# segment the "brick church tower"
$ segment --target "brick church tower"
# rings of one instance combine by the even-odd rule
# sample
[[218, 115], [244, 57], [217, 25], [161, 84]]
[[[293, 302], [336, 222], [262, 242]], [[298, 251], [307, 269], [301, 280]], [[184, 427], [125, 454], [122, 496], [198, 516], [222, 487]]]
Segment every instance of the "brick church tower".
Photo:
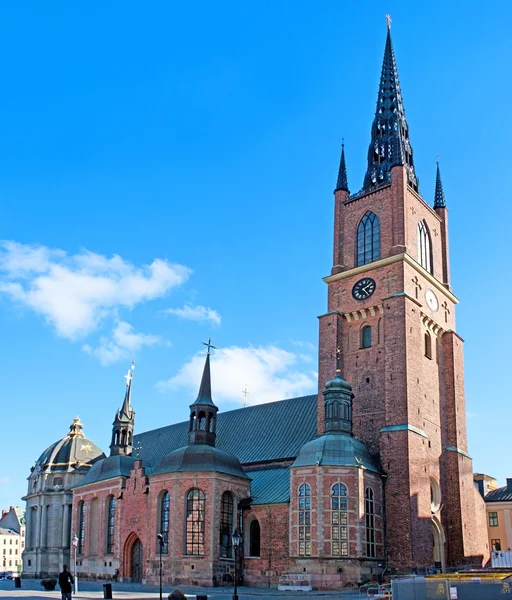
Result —
[[391, 570], [478, 563], [488, 554], [480, 517], [467, 445], [463, 363], [463, 341], [455, 330], [455, 307], [458, 301], [450, 286], [447, 210], [438, 166], [433, 208], [420, 195], [390, 32], [388, 28], [375, 117], [372, 125], [367, 168], [361, 192], [349, 194], [343, 147], [335, 197], [334, 252], [332, 274], [324, 279], [328, 286], [328, 312], [320, 317], [318, 434], [324, 432], [323, 388], [335, 373], [337, 348], [341, 355], [341, 371], [353, 389], [353, 432], [379, 461], [384, 477], [385, 522], [387, 564]]

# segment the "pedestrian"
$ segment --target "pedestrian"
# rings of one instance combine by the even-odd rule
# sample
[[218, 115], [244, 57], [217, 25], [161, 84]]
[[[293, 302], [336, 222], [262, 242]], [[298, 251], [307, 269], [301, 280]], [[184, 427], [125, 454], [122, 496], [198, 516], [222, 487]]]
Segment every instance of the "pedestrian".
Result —
[[59, 584], [61, 591], [62, 600], [72, 600], [72, 586], [74, 583], [74, 579], [73, 575], [69, 572], [67, 564], [63, 566], [63, 572], [59, 574]]

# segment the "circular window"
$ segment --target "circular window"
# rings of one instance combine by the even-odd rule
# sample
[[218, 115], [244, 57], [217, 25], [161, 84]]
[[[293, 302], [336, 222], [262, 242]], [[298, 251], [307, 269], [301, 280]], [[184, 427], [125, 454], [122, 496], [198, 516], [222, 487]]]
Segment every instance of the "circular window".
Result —
[[431, 478], [430, 480], [431, 502], [431, 513], [435, 513], [439, 511], [441, 506], [441, 495], [439, 485], [435, 479]]

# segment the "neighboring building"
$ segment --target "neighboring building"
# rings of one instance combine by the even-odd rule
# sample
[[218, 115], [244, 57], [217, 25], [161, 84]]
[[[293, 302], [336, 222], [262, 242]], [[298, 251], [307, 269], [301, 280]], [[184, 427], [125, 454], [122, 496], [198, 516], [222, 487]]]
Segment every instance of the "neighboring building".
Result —
[[10, 506], [9, 510], [2, 510], [0, 521], [0, 566], [2, 572], [9, 571], [21, 572], [22, 559], [22, 555], [25, 545], [25, 511], [19, 507]]
[[162, 535], [163, 575], [165, 583], [223, 584], [232, 581], [235, 557], [230, 536], [237, 528], [243, 537], [237, 573], [246, 584], [275, 584], [282, 573], [309, 574], [315, 587], [332, 588], [381, 574], [482, 564], [489, 558], [484, 503], [473, 481], [472, 462], [467, 449], [462, 340], [455, 331], [455, 306], [458, 301], [450, 286], [447, 209], [438, 167], [433, 208], [420, 196], [391, 38], [388, 30], [376, 110], [362, 191], [350, 196], [343, 148], [335, 193], [334, 264], [328, 278], [328, 310], [320, 319], [318, 395], [291, 399], [218, 414], [211, 392], [209, 350], [197, 399], [190, 407], [190, 421], [134, 435], [135, 415], [131, 405], [132, 375], [128, 375], [124, 401], [114, 420], [109, 458], [97, 452], [95, 465], [74, 485], [71, 533], [78, 537], [77, 573], [83, 577], [113, 577], [117, 569], [124, 580], [158, 582], [160, 545], [157, 536]]
[[493, 553], [504, 551], [512, 550], [512, 478], [507, 478], [507, 483], [505, 487], [496, 488], [496, 480], [485, 476], [495, 484], [491, 485], [491, 489], [486, 490], [485, 499], [489, 545]]
[[28, 479], [28, 493], [23, 499], [26, 503], [26, 544], [23, 556], [23, 573], [28, 576], [41, 577], [58, 574], [65, 563], [69, 564], [70, 554], [70, 536], [72, 495], [71, 487], [79, 482], [87, 473], [95, 461], [104, 456], [103, 452], [92, 442], [85, 437], [82, 431], [83, 427], [78, 416], [73, 422], [67, 435], [47, 448], [37, 460]]

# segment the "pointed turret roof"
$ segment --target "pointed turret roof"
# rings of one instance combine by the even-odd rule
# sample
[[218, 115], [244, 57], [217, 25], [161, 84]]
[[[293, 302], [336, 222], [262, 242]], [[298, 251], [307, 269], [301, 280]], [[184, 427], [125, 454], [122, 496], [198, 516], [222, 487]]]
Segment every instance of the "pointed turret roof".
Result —
[[418, 181], [414, 170], [413, 153], [409, 138], [408, 126], [406, 121], [394, 52], [391, 37], [389, 24], [387, 35], [375, 116], [371, 131], [371, 140], [368, 153], [368, 166], [363, 185], [363, 191], [368, 191], [377, 186], [391, 182], [391, 167], [402, 164], [407, 170], [408, 184], [418, 192]]
[[336, 188], [335, 191], [349, 191], [348, 184], [347, 172], [345, 158], [344, 147], [344, 143], [342, 143], [342, 149], [339, 169]]
[[210, 352], [207, 352], [206, 359], [204, 367], [200, 386], [197, 398], [191, 406], [197, 405], [206, 406], [216, 407], [212, 399], [211, 388], [210, 361]]
[[125, 395], [122, 406], [117, 415], [117, 419], [121, 421], [131, 421], [133, 418], [134, 412], [131, 406], [131, 392], [133, 376], [133, 372], [135, 367], [134, 364], [135, 361], [132, 361], [132, 365], [125, 377], [126, 381], [126, 388]]
[[434, 208], [445, 208], [446, 206], [445, 198], [442, 183], [440, 172], [439, 161], [437, 161], [436, 183], [435, 190], [434, 204]]

